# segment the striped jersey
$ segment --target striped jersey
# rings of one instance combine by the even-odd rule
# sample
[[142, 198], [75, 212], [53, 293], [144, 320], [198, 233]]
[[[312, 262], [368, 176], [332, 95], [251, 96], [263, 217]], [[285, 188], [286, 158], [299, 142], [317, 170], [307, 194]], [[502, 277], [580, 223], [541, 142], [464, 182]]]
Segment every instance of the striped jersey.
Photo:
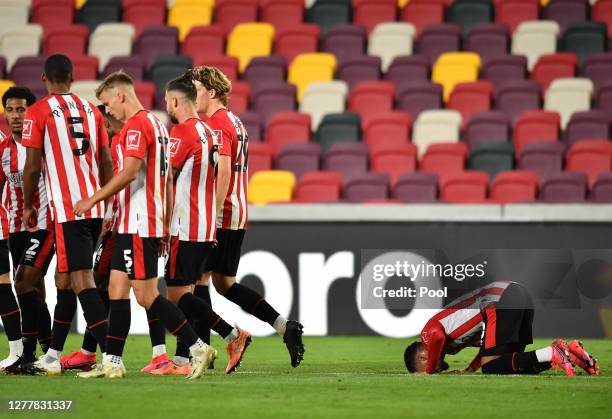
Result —
[[104, 203], [99, 202], [82, 216], [77, 217], [74, 213], [74, 204], [80, 200], [91, 196], [100, 188], [99, 169], [98, 165], [100, 148], [108, 145], [108, 138], [102, 115], [96, 107], [89, 102], [71, 93], [48, 95], [27, 109], [23, 123], [22, 146], [42, 149], [47, 188], [49, 193], [49, 202], [53, 209], [56, 222], [61, 223], [78, 219], [104, 218]]
[[[0, 184], [5, 184], [5, 190], [3, 202], [6, 209], [9, 215], [8, 222], [10, 234], [27, 230], [22, 221], [23, 215], [24, 194], [23, 189], [23, 170], [25, 165], [26, 155], [26, 148], [12, 137], [3, 140], [0, 144], [0, 159], [1, 163], [0, 178]], [[34, 195], [33, 207], [38, 211], [37, 227], [41, 229], [50, 229], [52, 223], [51, 212], [48, 207], [47, 193], [44, 176], [39, 177], [38, 187]]]
[[224, 147], [226, 142], [231, 152], [231, 173], [228, 191], [223, 210], [220, 213], [217, 222], [217, 228], [236, 230], [246, 229], [247, 225], [248, 160], [248, 135], [244, 126], [238, 117], [226, 109], [220, 108], [206, 122], [219, 137], [219, 143]]
[[164, 235], [166, 176], [168, 162], [166, 152], [168, 140], [168, 133], [162, 122], [153, 114], [142, 109], [126, 122], [119, 135], [117, 154], [117, 167], [119, 171], [123, 170], [125, 158], [132, 157], [144, 160], [139, 172], [135, 179], [117, 194], [118, 223], [117, 232], [123, 234], [138, 234], [141, 238], [152, 237], [160, 237]]
[[[0, 240], [7, 240], [9, 233], [9, 216], [8, 212], [4, 206], [0, 198]], [[3, 145], [7, 140], [6, 136], [0, 129], [0, 147], [3, 147]]]

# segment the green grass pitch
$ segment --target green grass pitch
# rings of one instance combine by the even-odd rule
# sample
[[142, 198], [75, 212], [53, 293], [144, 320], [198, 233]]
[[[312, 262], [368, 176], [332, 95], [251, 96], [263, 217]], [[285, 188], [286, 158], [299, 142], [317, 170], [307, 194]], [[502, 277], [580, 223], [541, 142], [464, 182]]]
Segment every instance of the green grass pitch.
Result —
[[[75, 411], [65, 413], [0, 413], [0, 416], [31, 418], [49, 416], [60, 418], [212, 418], [305, 417], [386, 418], [390, 417], [447, 418], [540, 418], [547, 417], [570, 418], [609, 418], [612, 410], [612, 340], [584, 340], [585, 347], [599, 358], [601, 370], [600, 377], [591, 377], [581, 374], [571, 379], [555, 371], [536, 376], [484, 376], [480, 374], [423, 376], [405, 374], [402, 354], [408, 340], [374, 337], [305, 337], [306, 351], [305, 360], [299, 368], [291, 369], [285, 347], [279, 337], [255, 338], [238, 372], [227, 377], [223, 372], [227, 358], [222, 340], [213, 338], [213, 345], [222, 352], [215, 369], [196, 381], [188, 381], [181, 377], [158, 377], [138, 372], [150, 358], [150, 344], [147, 336], [133, 336], [128, 339], [125, 356], [129, 377], [121, 380], [78, 380], [72, 371], [60, 377], [0, 376], [0, 397], [5, 405], [7, 399], [73, 399]], [[458, 355], [446, 357], [452, 369], [460, 369], [468, 364], [475, 352], [467, 350]], [[71, 335], [66, 345], [66, 350], [79, 348], [81, 336]], [[546, 345], [549, 340], [539, 340], [532, 348]], [[174, 338], [168, 336], [168, 347], [172, 352]], [[6, 347], [4, 343], [0, 356], [6, 357]]]

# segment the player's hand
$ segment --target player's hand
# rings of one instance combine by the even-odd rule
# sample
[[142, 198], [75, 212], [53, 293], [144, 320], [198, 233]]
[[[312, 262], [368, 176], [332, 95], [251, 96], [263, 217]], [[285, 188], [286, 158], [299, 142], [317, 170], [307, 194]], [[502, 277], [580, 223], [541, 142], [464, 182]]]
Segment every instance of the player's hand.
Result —
[[34, 232], [38, 230], [37, 221], [38, 217], [37, 210], [33, 208], [23, 208], [23, 214], [22, 223], [26, 226], [26, 230], [30, 232]]
[[170, 233], [169, 228], [165, 234], [161, 237], [160, 241], [159, 256], [164, 256], [169, 253], [170, 241]]
[[74, 207], [74, 211], [75, 215], [80, 216], [81, 216], [86, 212], [90, 210], [95, 204], [90, 198], [86, 198], [81, 200], [76, 203]]
[[114, 218], [107, 218], [103, 220], [102, 230], [101, 231], [100, 236], [102, 236], [112, 229], [113, 228], [113, 224]]

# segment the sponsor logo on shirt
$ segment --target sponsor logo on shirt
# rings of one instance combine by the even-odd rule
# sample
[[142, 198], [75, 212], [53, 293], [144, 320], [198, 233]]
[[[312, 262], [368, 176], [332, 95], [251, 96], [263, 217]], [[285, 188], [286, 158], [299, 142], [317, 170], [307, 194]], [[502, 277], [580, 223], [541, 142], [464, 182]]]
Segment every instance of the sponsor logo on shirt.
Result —
[[136, 130], [129, 130], [127, 131], [126, 140], [126, 150], [137, 150], [140, 148], [140, 144], [141, 132]]
[[181, 140], [176, 138], [170, 138], [169, 141], [169, 152], [170, 156], [174, 156], [176, 155], [178, 151], [180, 146]]
[[22, 136], [26, 137], [30, 137], [31, 135], [33, 120], [28, 119], [24, 119], [26, 120], [23, 120], [23, 125]]
[[223, 144], [223, 135], [221, 130], [213, 130], [214, 137], [213, 139], [213, 143], [215, 143], [219, 145], [220, 148]]

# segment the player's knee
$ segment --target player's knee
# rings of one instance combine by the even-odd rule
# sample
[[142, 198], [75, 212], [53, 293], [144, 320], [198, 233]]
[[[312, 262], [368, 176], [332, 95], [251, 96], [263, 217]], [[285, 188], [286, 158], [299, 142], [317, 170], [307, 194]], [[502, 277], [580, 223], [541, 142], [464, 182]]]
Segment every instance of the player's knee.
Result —
[[205, 272], [207, 273], [203, 273], [201, 277], [195, 284], [197, 286], [207, 286], [209, 285], [209, 281], [211, 276], [211, 272]]
[[212, 277], [215, 288], [220, 294], [224, 295], [235, 282], [236, 282], [234, 277], [227, 277], [213, 273]]

